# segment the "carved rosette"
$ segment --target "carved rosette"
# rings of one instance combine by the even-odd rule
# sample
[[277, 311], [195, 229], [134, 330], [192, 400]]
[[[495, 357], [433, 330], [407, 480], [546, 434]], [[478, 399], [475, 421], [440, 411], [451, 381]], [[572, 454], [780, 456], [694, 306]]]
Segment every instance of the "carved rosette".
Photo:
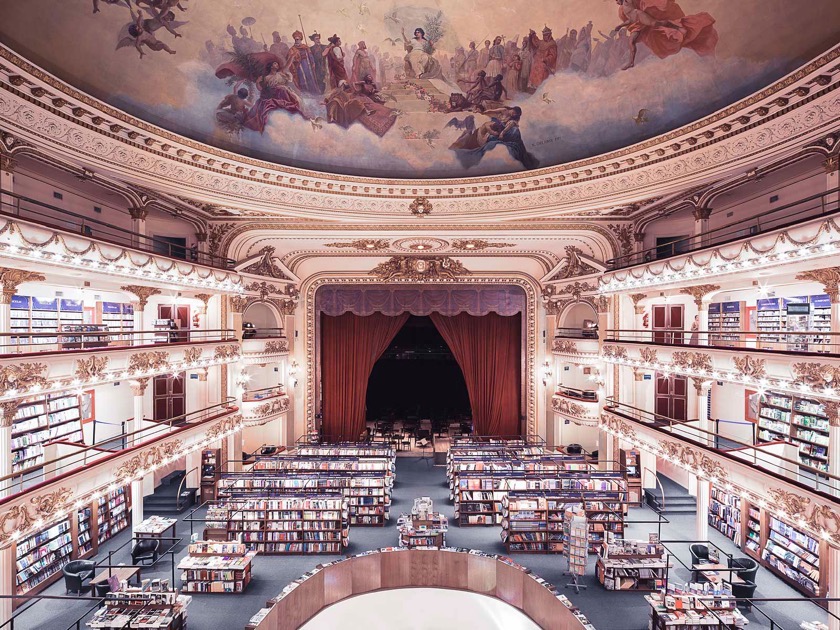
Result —
[[165, 351], [151, 351], [134, 354], [129, 357], [129, 362], [128, 369], [131, 374], [161, 370], [160, 369], [168, 366], [169, 353]]
[[401, 281], [424, 282], [453, 280], [458, 277], [470, 275], [469, 271], [457, 260], [444, 256], [423, 257], [415, 256], [393, 256], [387, 262], [380, 263], [369, 273], [383, 281]]
[[121, 465], [115, 473], [115, 477], [119, 480], [130, 480], [142, 472], [148, 472], [152, 466], [157, 466], [176, 457], [183, 445], [182, 440], [172, 440], [146, 448], [140, 453], [132, 457]]
[[44, 281], [46, 277], [42, 274], [18, 269], [0, 267], [0, 283], [2, 286], [2, 296], [0, 299], [0, 303], [5, 304], [10, 304], [12, 297], [20, 284], [31, 282]]
[[760, 379], [766, 377], [766, 367], [764, 359], [755, 358], [749, 355], [746, 355], [742, 357], [734, 356], [733, 361], [737, 372], [743, 376], [750, 377], [756, 379]]
[[72, 490], [63, 487], [51, 492], [30, 498], [28, 502], [14, 506], [0, 514], [0, 543], [6, 543], [12, 538], [15, 532], [24, 533], [38, 521], [49, 522], [58, 513], [66, 511], [72, 500]]
[[695, 304], [699, 310], [707, 310], [703, 300], [705, 296], [719, 290], [721, 288], [719, 285], [711, 284], [703, 284], [680, 289], [679, 293], [692, 296]]
[[44, 387], [47, 385], [47, 380], [44, 374], [47, 369], [47, 365], [42, 363], [21, 363], [7, 365], [0, 368], [0, 393], [5, 394], [12, 392], [25, 392], [33, 388]]
[[160, 289], [153, 287], [138, 285], [127, 285], [119, 287], [121, 290], [135, 295], [138, 301], [135, 310], [143, 311], [148, 302], [148, 299], [152, 296], [161, 294]]
[[105, 370], [109, 363], [109, 357], [95, 355], [85, 359], [76, 359], [75, 377], [83, 381], [89, 381], [95, 378], [97, 379], [105, 377]]

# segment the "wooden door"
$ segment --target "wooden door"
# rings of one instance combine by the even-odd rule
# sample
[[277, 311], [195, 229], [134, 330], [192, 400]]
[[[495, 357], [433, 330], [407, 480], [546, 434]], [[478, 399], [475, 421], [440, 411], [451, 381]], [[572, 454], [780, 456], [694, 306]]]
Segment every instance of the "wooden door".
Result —
[[158, 421], [171, 419], [185, 414], [185, 372], [176, 376], [168, 375], [154, 377], [153, 385], [154, 413], [154, 420]]
[[657, 372], [655, 387], [655, 401], [654, 410], [657, 415], [677, 421], [687, 421], [687, 403], [688, 389], [686, 377], [677, 375], [664, 375]]
[[652, 305], [652, 320], [653, 342], [661, 344], [684, 344], [684, 306], [677, 304], [673, 305], [669, 304], [659, 304], [657, 305]]
[[168, 305], [162, 304], [158, 306], [158, 319], [169, 319], [174, 320], [179, 332], [175, 334], [175, 340], [184, 342], [189, 340], [189, 331], [191, 326], [190, 313], [190, 307], [187, 305]]

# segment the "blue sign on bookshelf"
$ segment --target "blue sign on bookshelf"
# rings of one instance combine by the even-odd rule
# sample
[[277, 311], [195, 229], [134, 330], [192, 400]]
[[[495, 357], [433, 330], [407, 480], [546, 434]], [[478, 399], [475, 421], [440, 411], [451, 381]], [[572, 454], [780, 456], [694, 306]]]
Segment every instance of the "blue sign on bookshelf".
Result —
[[102, 312], [106, 314], [121, 314], [121, 304], [119, 303], [106, 302], [102, 302]]
[[69, 312], [83, 312], [83, 302], [79, 300], [62, 299], [60, 302], [61, 310]]
[[779, 298], [767, 298], [763, 299], [757, 299], [757, 310], [760, 311], [775, 310], [779, 309]]
[[830, 297], [826, 294], [821, 294], [819, 295], [810, 296], [810, 301], [814, 308], [831, 308], [831, 302]]
[[32, 306], [33, 310], [44, 311], [50, 311], [57, 312], [58, 308], [58, 299], [46, 300], [33, 297], [32, 300]]
[[740, 302], [727, 302], [723, 304], [723, 313], [736, 313], [740, 312], [741, 304]]
[[709, 313], [712, 314], [719, 314], [721, 311], [721, 304], [719, 303], [713, 303], [709, 305]]
[[132, 315], [134, 314], [134, 309], [133, 305], [129, 304], [123, 304], [123, 314]]
[[30, 297], [24, 296], [13, 295], [10, 306], [11, 309], [22, 310], [28, 310], [30, 306]]
[[787, 305], [786, 309], [787, 315], [805, 315], [810, 313], [810, 304], [806, 302], [805, 303], [797, 302], [792, 302]]

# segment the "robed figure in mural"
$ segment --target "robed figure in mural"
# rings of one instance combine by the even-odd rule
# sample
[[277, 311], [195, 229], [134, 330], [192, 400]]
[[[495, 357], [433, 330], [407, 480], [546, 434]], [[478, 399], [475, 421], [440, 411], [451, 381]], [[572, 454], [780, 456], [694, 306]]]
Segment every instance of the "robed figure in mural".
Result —
[[325, 92], [328, 71], [327, 68], [327, 62], [324, 55], [327, 46], [321, 42], [321, 34], [316, 32], [308, 37], [314, 43], [309, 47], [314, 64], [316, 82], [321, 93]]
[[317, 94], [322, 93], [317, 83], [315, 65], [310, 49], [303, 42], [304, 36], [301, 31], [295, 31], [292, 35], [294, 42], [289, 50], [287, 64], [287, 70], [291, 73], [295, 85], [300, 92], [308, 94]]
[[341, 40], [335, 33], [332, 37], [328, 38], [329, 44], [322, 54], [327, 61], [327, 65], [329, 73], [329, 84], [332, 89], [338, 88], [342, 81], [348, 82], [348, 77], [345, 65], [345, 56], [344, 51], [341, 45]]
[[406, 51], [405, 60], [406, 74], [412, 78], [433, 79], [442, 78], [442, 72], [439, 62], [433, 57], [434, 49], [433, 43], [426, 38], [424, 29], [416, 28], [412, 39], [408, 39], [403, 31], [404, 47]]
[[494, 109], [487, 109], [482, 113], [489, 117], [488, 121], [476, 127], [474, 115], [467, 116], [463, 121], [453, 117], [445, 127], [455, 127], [463, 130], [460, 136], [449, 148], [454, 151], [458, 160], [464, 168], [470, 168], [480, 163], [486, 152], [498, 146], [505, 146], [512, 157], [518, 161], [528, 170], [539, 168], [539, 160], [527, 150], [521, 136], [519, 125], [522, 114], [521, 107], [501, 107]]
[[557, 65], [558, 55], [558, 51], [557, 44], [553, 37], [551, 29], [546, 26], [542, 32], [542, 39], [538, 38], [534, 30], [529, 31], [529, 47], [532, 51], [531, 56], [532, 61], [529, 82], [531, 87], [536, 88], [540, 86], [547, 78], [555, 73]]
[[615, 0], [619, 7], [619, 16], [622, 21], [615, 29], [627, 28], [630, 32], [630, 59], [623, 69], [628, 69], [634, 66], [639, 42], [643, 44], [661, 59], [678, 53], [684, 48], [689, 48], [695, 51], [698, 55], [705, 56], [714, 54], [719, 35], [714, 27], [715, 20], [710, 14], [703, 12], [687, 16], [674, 0]]

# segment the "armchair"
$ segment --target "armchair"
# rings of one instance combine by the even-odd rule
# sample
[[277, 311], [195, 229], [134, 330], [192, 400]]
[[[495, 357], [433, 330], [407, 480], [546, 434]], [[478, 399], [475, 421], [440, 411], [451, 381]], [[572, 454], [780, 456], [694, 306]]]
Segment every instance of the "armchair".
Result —
[[131, 552], [132, 560], [132, 564], [136, 565], [147, 561], [156, 562], [159, 554], [160, 540], [151, 538], [142, 538], [136, 543]]
[[91, 579], [95, 572], [95, 563], [87, 560], [73, 560], [65, 565], [62, 569], [65, 581], [66, 593], [74, 592], [80, 595], [91, 585], [83, 583]]
[[740, 557], [736, 558], [730, 558], [729, 563], [729, 567], [739, 569], [734, 573], [746, 582], [754, 582], [759, 565], [755, 560], [747, 557]]
[[[694, 543], [689, 548], [693, 565], [703, 564], [708, 563], [709, 558], [707, 545]], [[708, 581], [700, 571], [692, 571], [692, 580], [696, 582], [706, 582]]]
[[[754, 597], [757, 586], [754, 582], [746, 582], [742, 583], [732, 583], [732, 593], [735, 598], [750, 598]], [[743, 602], [739, 601], [737, 606], [745, 608], [749, 612], [752, 608], [752, 603], [748, 601]]]

